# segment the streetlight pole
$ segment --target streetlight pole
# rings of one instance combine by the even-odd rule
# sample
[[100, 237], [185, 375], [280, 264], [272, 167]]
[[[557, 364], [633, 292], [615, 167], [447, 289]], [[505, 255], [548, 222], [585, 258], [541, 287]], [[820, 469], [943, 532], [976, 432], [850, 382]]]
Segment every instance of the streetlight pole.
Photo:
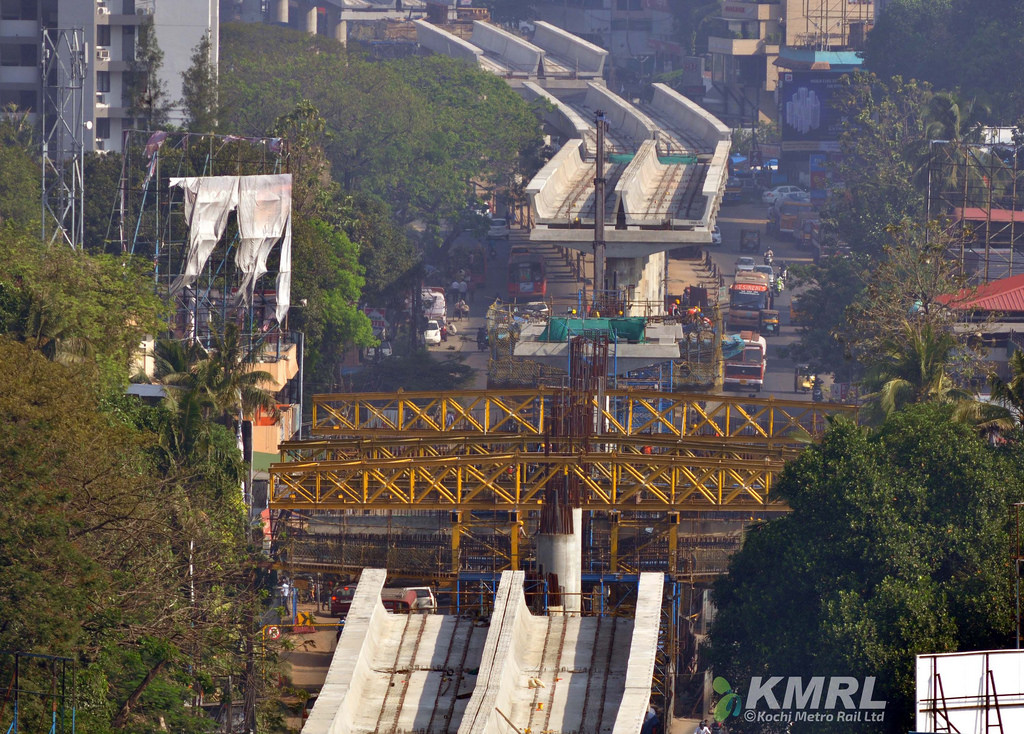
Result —
[[304, 374], [304, 332], [298, 330], [299, 342], [299, 379], [298, 392], [299, 414], [298, 439], [302, 441], [303, 417], [303, 396]]

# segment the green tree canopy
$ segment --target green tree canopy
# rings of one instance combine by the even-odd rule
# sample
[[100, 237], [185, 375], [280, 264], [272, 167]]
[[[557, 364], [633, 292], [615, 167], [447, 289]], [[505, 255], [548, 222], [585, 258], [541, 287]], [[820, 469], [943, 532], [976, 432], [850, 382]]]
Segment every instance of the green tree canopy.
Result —
[[[1008, 507], [1023, 496], [1017, 446], [1008, 453], [987, 444], [966, 425], [952, 419], [951, 407], [925, 403], [893, 414], [877, 430], [867, 431], [840, 418], [820, 442], [787, 466], [776, 488], [793, 512], [751, 530], [725, 577], [715, 584], [714, 599], [718, 608], [707, 653], [713, 670], [742, 692], [753, 675], [877, 676], [876, 699], [888, 700], [884, 723], [861, 730], [878, 733], [910, 728], [914, 697], [914, 654], [999, 648], [1012, 642], [1013, 619]], [[792, 732], [848, 732], [848, 724], [794, 723]], [[730, 731], [785, 731], [785, 726], [751, 728], [738, 719], [730, 719]]]
[[211, 60], [212, 43], [208, 32], [193, 49], [190, 66], [182, 75], [182, 98], [181, 102], [186, 114], [186, 128], [194, 132], [211, 132], [216, 130], [219, 104], [218, 93], [217, 71]]
[[939, 89], [979, 98], [984, 101], [991, 113], [984, 118], [987, 123], [1008, 125], [1020, 119], [1024, 113], [1024, 83], [1019, 75], [1006, 73], [1007, 69], [1019, 67], [1024, 61], [1024, 0], [891, 0], [868, 37], [865, 53], [865, 65], [884, 78], [916, 79], [929, 82]]
[[[0, 648], [69, 656], [77, 663], [78, 726], [84, 731], [209, 731], [209, 724], [182, 705], [204, 672], [238, 669], [241, 612], [253, 602], [245, 517], [238, 488], [243, 471], [233, 435], [214, 425], [210, 435], [215, 452], [189, 455], [177, 465], [158, 446], [164, 409], [147, 409], [122, 399], [115, 410], [102, 410], [91, 385], [81, 380], [75, 370], [46, 360], [27, 346], [0, 335], [0, 367], [6, 376], [0, 392], [0, 513], [0, 603]], [[50, 725], [44, 699], [27, 698], [21, 725], [27, 730], [45, 730]], [[49, 679], [35, 680], [29, 670], [23, 680], [39, 690], [49, 689]]]
[[127, 382], [132, 355], [146, 334], [156, 334], [164, 308], [152, 290], [150, 266], [108, 255], [91, 255], [61, 247], [43, 248], [37, 235], [9, 226], [0, 229], [0, 293], [5, 294], [0, 300], [0, 331], [58, 360], [96, 363], [108, 384], [119, 385]]

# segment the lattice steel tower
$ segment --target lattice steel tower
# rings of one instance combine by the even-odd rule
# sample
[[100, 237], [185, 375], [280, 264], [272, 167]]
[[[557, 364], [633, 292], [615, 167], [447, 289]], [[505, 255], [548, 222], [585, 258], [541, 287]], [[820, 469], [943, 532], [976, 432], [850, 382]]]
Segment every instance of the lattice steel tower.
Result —
[[42, 102], [41, 107], [42, 139], [41, 153], [42, 173], [42, 240], [51, 244], [59, 239], [76, 250], [83, 246], [83, 183], [84, 139], [86, 128], [84, 97], [86, 50], [83, 29], [57, 29], [45, 28], [42, 32]]

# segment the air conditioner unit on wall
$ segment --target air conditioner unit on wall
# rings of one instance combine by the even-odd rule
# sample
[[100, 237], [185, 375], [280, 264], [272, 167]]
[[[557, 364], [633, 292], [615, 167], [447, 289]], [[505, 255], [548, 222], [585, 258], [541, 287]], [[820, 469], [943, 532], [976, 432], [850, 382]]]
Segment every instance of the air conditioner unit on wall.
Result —
[[96, 95], [96, 107], [104, 107], [108, 106], [107, 103], [106, 94], [99, 91]]
[[110, 53], [109, 49], [105, 48], [96, 48], [96, 57], [98, 61], [110, 61]]
[[109, 16], [111, 13], [110, 8], [105, 6], [98, 6], [97, 11], [98, 15], [105, 16]]

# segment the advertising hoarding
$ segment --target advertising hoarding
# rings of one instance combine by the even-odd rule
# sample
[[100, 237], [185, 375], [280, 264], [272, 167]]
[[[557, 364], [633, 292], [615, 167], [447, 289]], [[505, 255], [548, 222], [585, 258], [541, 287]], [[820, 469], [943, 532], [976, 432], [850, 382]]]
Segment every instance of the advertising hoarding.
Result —
[[842, 129], [843, 119], [834, 106], [834, 94], [843, 74], [821, 71], [787, 71], [780, 74], [782, 88], [780, 96], [780, 117], [783, 146], [784, 150], [838, 150], [837, 142]]

